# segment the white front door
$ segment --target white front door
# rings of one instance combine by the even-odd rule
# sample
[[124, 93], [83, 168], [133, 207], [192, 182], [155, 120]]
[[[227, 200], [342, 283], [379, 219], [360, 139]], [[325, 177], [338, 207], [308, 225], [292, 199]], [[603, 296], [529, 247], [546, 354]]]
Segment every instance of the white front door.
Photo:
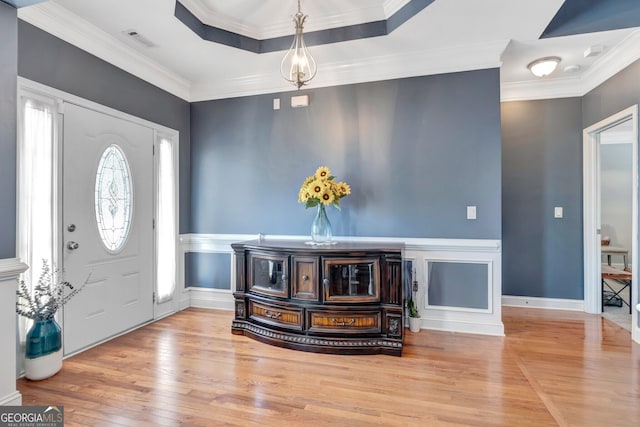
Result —
[[65, 354], [70, 354], [153, 319], [153, 261], [154, 257], [153, 228], [154, 199], [153, 172], [153, 129], [72, 104], [64, 103], [62, 208], [63, 266], [65, 278], [75, 286], [79, 286], [90, 276], [88, 283], [81, 292], [64, 307], [63, 330]]

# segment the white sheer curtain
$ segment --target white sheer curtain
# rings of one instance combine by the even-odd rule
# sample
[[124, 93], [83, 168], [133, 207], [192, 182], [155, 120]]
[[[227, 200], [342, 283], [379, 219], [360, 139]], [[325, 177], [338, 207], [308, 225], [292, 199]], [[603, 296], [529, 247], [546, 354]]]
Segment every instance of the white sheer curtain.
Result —
[[157, 232], [157, 302], [162, 303], [172, 299], [176, 283], [176, 246], [176, 193], [175, 186], [176, 180], [174, 162], [174, 149], [173, 144], [169, 139], [161, 138], [159, 142], [158, 177], [158, 211], [156, 228]]
[[[53, 105], [34, 99], [24, 99], [22, 103], [20, 130], [19, 160], [18, 213], [18, 256], [30, 267], [21, 277], [31, 288], [38, 281], [42, 268], [43, 260], [47, 261], [50, 267], [54, 267], [54, 189], [54, 123], [55, 113]], [[31, 324], [21, 318], [21, 337]]]
[[20, 160], [20, 184], [18, 225], [19, 231], [19, 254], [23, 261], [29, 265], [24, 277], [27, 283], [32, 283], [38, 280], [41, 271], [43, 259], [47, 260], [50, 266], [53, 262], [53, 241], [54, 217], [53, 194], [54, 188], [53, 161], [54, 114], [51, 106], [29, 99], [23, 105], [22, 142]]

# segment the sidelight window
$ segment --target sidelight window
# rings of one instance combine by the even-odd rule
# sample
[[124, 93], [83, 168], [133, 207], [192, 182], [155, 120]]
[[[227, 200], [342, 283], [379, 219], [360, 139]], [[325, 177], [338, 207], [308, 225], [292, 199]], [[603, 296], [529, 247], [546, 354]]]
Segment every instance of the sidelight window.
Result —
[[173, 298], [176, 282], [176, 236], [177, 232], [176, 215], [177, 198], [176, 193], [176, 179], [174, 145], [171, 140], [161, 137], [158, 142], [159, 153], [158, 166], [157, 234], [157, 287], [158, 303], [163, 303]]

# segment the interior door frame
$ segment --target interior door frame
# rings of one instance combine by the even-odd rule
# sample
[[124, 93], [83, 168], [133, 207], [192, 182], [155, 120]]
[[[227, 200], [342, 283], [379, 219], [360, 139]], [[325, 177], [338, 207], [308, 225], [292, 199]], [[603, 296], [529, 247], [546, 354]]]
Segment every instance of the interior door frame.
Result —
[[600, 204], [599, 139], [600, 133], [624, 121], [631, 119], [632, 125], [632, 253], [631, 259], [632, 279], [632, 294], [635, 298], [631, 301], [632, 311], [632, 337], [634, 341], [640, 342], [640, 331], [638, 327], [638, 310], [636, 306], [638, 295], [637, 269], [638, 265], [638, 118], [638, 105], [636, 104], [604, 119], [588, 127], [583, 130], [583, 242], [584, 264], [584, 310], [589, 313], [600, 314], [602, 301], [601, 288], [601, 255]]
[[[158, 142], [161, 137], [171, 141], [173, 147], [175, 175], [175, 193], [176, 201], [180, 201], [179, 188], [179, 131], [125, 113], [97, 103], [19, 76], [18, 81], [18, 88], [19, 100], [24, 96], [33, 96], [46, 99], [56, 104], [56, 131], [54, 147], [53, 172], [57, 180], [54, 190], [54, 197], [55, 211], [59, 217], [55, 220], [54, 241], [55, 254], [53, 260], [58, 266], [61, 260], [62, 247], [63, 243], [60, 231], [63, 227], [61, 215], [62, 191], [62, 126], [60, 122], [64, 113], [63, 106], [65, 102], [70, 103], [124, 120], [154, 129], [154, 139], [153, 143], [156, 151]], [[160, 310], [154, 298], [153, 307], [155, 320], [178, 311], [180, 306], [180, 291], [176, 288], [170, 304], [165, 303]], [[176, 232], [175, 241], [176, 263], [176, 284], [180, 283], [178, 279], [178, 260], [179, 238], [178, 234], [179, 210], [176, 204], [175, 214]], [[153, 188], [157, 189], [158, 176], [157, 157], [155, 155], [153, 169]], [[155, 254], [153, 260], [153, 285], [154, 296], [157, 289], [156, 273], [157, 269], [157, 258]], [[153, 196], [153, 213], [157, 212], [157, 194]], [[154, 253], [156, 253], [156, 233], [154, 232], [152, 245]], [[17, 105], [18, 113], [21, 118], [20, 105]], [[62, 316], [59, 312], [58, 320], [62, 321]]]

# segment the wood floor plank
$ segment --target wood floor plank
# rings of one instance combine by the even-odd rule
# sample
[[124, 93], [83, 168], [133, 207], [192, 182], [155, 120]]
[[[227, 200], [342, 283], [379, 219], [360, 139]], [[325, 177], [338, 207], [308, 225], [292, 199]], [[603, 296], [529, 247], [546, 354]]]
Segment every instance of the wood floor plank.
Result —
[[230, 332], [231, 313], [212, 310], [188, 309], [65, 360], [62, 372], [47, 380], [35, 382], [23, 379], [17, 382], [25, 405], [64, 405], [66, 426], [291, 426], [404, 426], [408, 425], [431, 426], [638, 426], [640, 413], [640, 347], [632, 343], [628, 332], [599, 316], [581, 313], [504, 307], [505, 338], [430, 331], [407, 335], [402, 358], [383, 355], [350, 356], [307, 353], [270, 346]]

